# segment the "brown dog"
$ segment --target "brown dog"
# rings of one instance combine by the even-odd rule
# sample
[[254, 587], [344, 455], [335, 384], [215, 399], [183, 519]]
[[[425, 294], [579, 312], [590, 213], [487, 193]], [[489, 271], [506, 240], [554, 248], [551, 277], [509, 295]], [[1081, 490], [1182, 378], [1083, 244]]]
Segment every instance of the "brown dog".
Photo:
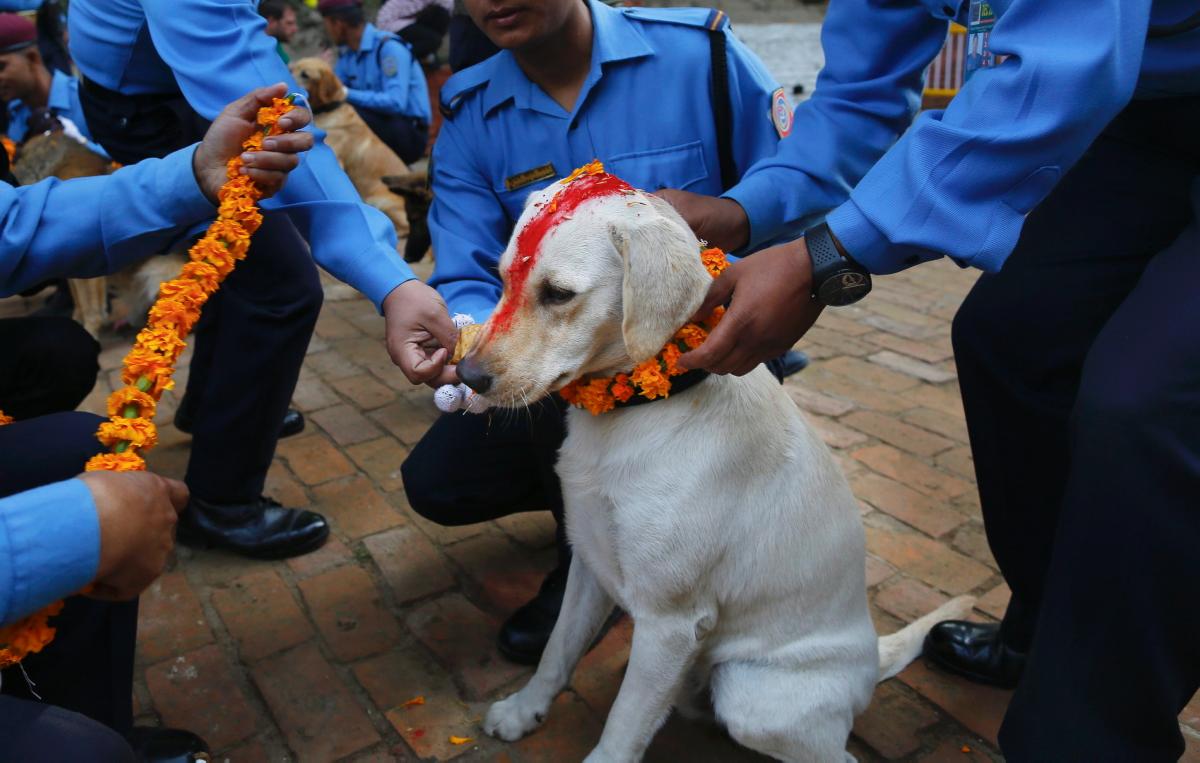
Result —
[[308, 91], [310, 106], [314, 114], [314, 124], [326, 133], [325, 141], [332, 149], [364, 201], [380, 210], [391, 219], [398, 237], [408, 235], [409, 227], [402, 199], [388, 190], [380, 178], [386, 175], [400, 175], [408, 173], [408, 167], [388, 146], [381, 141], [345, 99], [345, 88], [327, 63], [320, 58], [308, 57], [292, 62], [289, 67], [297, 82]]

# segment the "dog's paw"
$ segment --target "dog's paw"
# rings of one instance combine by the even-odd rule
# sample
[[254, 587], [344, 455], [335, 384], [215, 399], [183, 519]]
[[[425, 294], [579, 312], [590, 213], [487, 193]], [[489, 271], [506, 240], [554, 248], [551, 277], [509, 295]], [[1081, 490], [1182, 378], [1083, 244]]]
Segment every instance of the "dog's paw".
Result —
[[510, 742], [518, 740], [535, 729], [543, 722], [547, 708], [544, 704], [529, 702], [521, 691], [492, 705], [487, 714], [483, 728], [488, 735]]

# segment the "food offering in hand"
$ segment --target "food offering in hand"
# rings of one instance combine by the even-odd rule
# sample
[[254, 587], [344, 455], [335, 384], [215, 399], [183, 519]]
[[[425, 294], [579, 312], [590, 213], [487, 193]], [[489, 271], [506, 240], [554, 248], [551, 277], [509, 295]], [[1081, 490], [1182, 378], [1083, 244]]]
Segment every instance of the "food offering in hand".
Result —
[[[435, 405], [443, 412], [450, 413], [461, 411], [478, 414], [484, 413], [491, 407], [491, 403], [482, 395], [475, 392], [462, 383], [443, 385], [436, 390], [434, 396]], [[481, 334], [482, 325], [475, 322], [472, 316], [464, 314], [455, 314], [452, 319], [459, 330], [458, 340], [451, 358], [452, 363], [457, 364], [470, 350]]]

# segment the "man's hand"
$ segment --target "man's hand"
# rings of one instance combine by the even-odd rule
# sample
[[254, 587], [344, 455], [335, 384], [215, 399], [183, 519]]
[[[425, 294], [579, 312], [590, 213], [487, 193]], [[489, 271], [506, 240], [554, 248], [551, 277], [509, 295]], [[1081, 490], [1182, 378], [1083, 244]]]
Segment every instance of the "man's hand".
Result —
[[662, 189], [655, 194], [670, 203], [679, 213], [699, 238], [727, 252], [737, 251], [748, 243], [750, 229], [748, 217], [740, 204], [731, 199], [708, 196], [675, 189]]
[[178, 516], [188, 504], [188, 490], [183, 483], [146, 472], [113, 472], [97, 471], [83, 474], [80, 478], [93, 494], [100, 526], [100, 559], [96, 579], [90, 596], [100, 599], [122, 601], [134, 598], [153, 582], [165, 569], [169, 554], [174, 545], [174, 532]]
[[811, 327], [824, 307], [812, 298], [812, 263], [803, 239], [763, 250], [733, 264], [713, 283], [705, 300], [696, 314], [698, 320], [705, 318], [718, 306], [729, 302], [729, 307], [720, 323], [700, 347], [685, 354], [679, 359], [679, 365], [686, 369], [702, 368], [721, 374], [745, 375], [761, 363], [790, 349]]
[[410, 280], [397, 287], [384, 299], [383, 308], [386, 324], [386, 343], [390, 357], [412, 384], [424, 383], [435, 387], [459, 382], [454, 367], [447, 364], [457, 340], [457, 330], [440, 295], [432, 288], [418, 280]]
[[[255, 131], [261, 129], [256, 122], [258, 109], [272, 104], [273, 99], [287, 94], [284, 82], [272, 86], [259, 88], [228, 105], [214, 120], [193, 155], [193, 172], [203, 192], [215, 205], [217, 192], [226, 180], [226, 163], [242, 149], [242, 142]], [[266, 197], [274, 195], [283, 185], [288, 173], [300, 164], [299, 153], [309, 150], [313, 144], [313, 134], [298, 131], [310, 122], [312, 114], [306, 109], [298, 107], [283, 116], [277, 124], [283, 133], [266, 139], [262, 151], [245, 153], [242, 157], [244, 164], [243, 172], [256, 182]]]

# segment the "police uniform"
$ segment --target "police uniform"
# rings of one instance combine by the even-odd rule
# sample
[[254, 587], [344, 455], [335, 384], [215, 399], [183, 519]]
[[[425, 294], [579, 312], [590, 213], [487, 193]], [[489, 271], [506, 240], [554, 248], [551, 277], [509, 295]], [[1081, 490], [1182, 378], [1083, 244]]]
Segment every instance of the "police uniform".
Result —
[[[103, 148], [92, 140], [79, 98], [79, 84], [77, 78], [54, 69], [46, 107], [54, 116], [67, 120], [73, 125], [79, 136], [85, 139], [89, 149], [103, 156], [107, 156]], [[25, 141], [28, 130], [29, 121], [32, 115], [30, 108], [19, 99], [8, 102], [8, 136], [18, 143]]]
[[[746, 208], [755, 241], [787, 221], [825, 219], [849, 255], [875, 273], [891, 273], [942, 255], [984, 271], [954, 320], [953, 340], [988, 540], [1013, 595], [999, 632], [949, 623], [936, 628], [926, 649], [942, 664], [995, 681], [1025, 653], [1023, 673], [999, 735], [1002, 750], [1011, 761], [1176, 760], [1184, 749], [1177, 717], [1200, 683], [1200, 434], [1200, 148], [1200, 15], [1190, 0], [953, 1], [923, 0], [883, 5], [866, 0], [832, 1], [821, 33], [827, 61], [812, 98], [795, 111], [795, 128], [806, 139], [789, 141], [726, 194]], [[943, 44], [949, 19], [970, 27], [979, 66], [946, 109], [915, 114], [923, 71]]]
[[[103, 448], [94, 436], [101, 417], [73, 410], [96, 382], [98, 345], [69, 319], [12, 319], [20, 330], [50, 344], [31, 360], [11, 351], [14, 330], [0, 320], [0, 351], [19, 368], [0, 363], [0, 408], [18, 420], [0, 428], [0, 561], [0, 624], [8, 624], [60, 598], [68, 597], [63, 612], [53, 620], [58, 634], [46, 649], [3, 671], [0, 686], [0, 760], [133, 760], [122, 737], [132, 726], [131, 699], [138, 602], [114, 603], [73, 595], [94, 579], [101, 549], [100, 529], [91, 492], [77, 477], [84, 462]], [[214, 210], [194, 179], [191, 148], [158, 160], [150, 160], [105, 176], [61, 181], [51, 178], [21, 189], [0, 182], [0, 298], [50, 279], [95, 276], [124, 268], [172, 245], [190, 226], [211, 216]], [[86, 380], [72, 392], [61, 388], [64, 372]], [[69, 325], [91, 345], [78, 357]], [[102, 723], [108, 729], [63, 711], [62, 707]], [[46, 320], [61, 321], [54, 334], [46, 330]], [[49, 718], [59, 719], [57, 728], [47, 729]]]
[[[644, 189], [678, 188], [716, 194], [723, 188], [711, 85], [712, 35], [720, 35], [725, 48], [732, 135], [732, 157], [737, 173], [772, 153], [789, 128], [790, 107], [778, 119], [771, 108], [786, 99], [760, 61], [731, 34], [725, 13], [703, 9], [617, 9], [590, 1], [593, 30], [593, 64], [570, 114], [524, 76], [511, 52], [504, 51], [453, 76], [443, 88], [441, 108], [446, 117], [432, 155], [433, 205], [428, 219], [437, 263], [431, 280], [454, 313], [468, 313], [481, 322], [489, 316], [502, 292], [497, 263], [528, 195], [568, 175], [577, 167], [599, 157], [609, 171]], [[442, 524], [468, 524], [519, 511], [551, 509], [560, 518], [563, 498], [553, 464], [564, 434], [562, 402], [552, 397], [533, 405], [529, 417], [444, 416], [437, 420], [404, 463], [402, 472], [409, 501], [416, 511]], [[538, 615], [538, 626], [502, 629], [499, 646], [510, 658], [534, 660], [541, 644], [520, 634], [553, 624], [557, 602]], [[567, 554], [560, 521], [560, 570], [548, 580], [540, 598], [552, 598], [565, 580]], [[468, 472], [453, 466], [471, 462]]]
[[[233, 544], [247, 554], [287, 555], [307, 551], [327, 536], [328, 526], [318, 515], [280, 509], [259, 498], [321, 304], [322, 290], [313, 260], [369, 297], [377, 307], [396, 286], [414, 276], [396, 253], [394, 228], [383, 214], [363, 203], [330, 149], [319, 140], [277, 196], [263, 202], [264, 222], [252, 241], [250, 253], [208, 304], [199, 325], [184, 404], [192, 425], [193, 443], [187, 478], [194, 502], [181, 521], [181, 540]], [[125, 163], [164, 153], [199, 139], [209, 119], [251, 87], [282, 81], [299, 90], [278, 55], [252, 0], [194, 0], [155, 4], [144, 0], [74, 0], [68, 18], [72, 53], [84, 77], [81, 98], [91, 132], [116, 160]]]
[[424, 156], [431, 116], [428, 89], [422, 67], [413, 55], [409, 44], [367, 22], [364, 27], [359, 47], [356, 51], [342, 45], [334, 70], [346, 88], [346, 99], [375, 132], [408, 164]]
[[450, 78], [441, 91], [442, 110], [448, 117], [433, 151], [433, 202], [428, 220], [437, 262], [430, 282], [443, 296], [452, 311], [470, 314], [482, 323], [501, 297], [496, 265], [528, 195], [566, 176], [576, 168], [598, 157], [610, 172], [649, 192], [669, 187], [714, 195], [723, 191], [710, 83], [710, 28], [724, 32], [727, 45], [729, 99], [734, 117], [731, 144], [738, 174], [758, 160], [772, 156], [781, 137], [790, 133], [790, 108], [777, 120], [772, 107], [787, 98], [759, 60], [730, 32], [726, 14], [705, 9], [615, 9], [598, 2], [590, 2], [594, 28], [593, 65], [572, 114], [567, 112], [523, 75], [511, 52], [504, 51]]

